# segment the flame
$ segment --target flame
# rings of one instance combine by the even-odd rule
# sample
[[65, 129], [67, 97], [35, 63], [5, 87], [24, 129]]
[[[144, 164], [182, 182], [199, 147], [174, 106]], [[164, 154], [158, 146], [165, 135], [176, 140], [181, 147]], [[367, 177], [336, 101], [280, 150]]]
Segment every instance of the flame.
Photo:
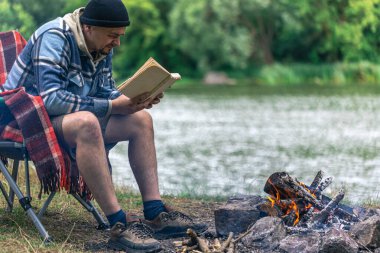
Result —
[[[268, 179], [268, 182], [272, 185], [275, 192], [271, 192], [271, 197], [267, 197], [270, 202], [272, 207], [276, 206], [280, 207], [284, 214], [282, 217], [284, 217], [288, 215], [293, 212], [295, 214], [296, 218], [294, 222], [293, 221], [293, 226], [295, 226], [299, 223], [300, 219], [300, 212], [299, 207], [295, 201], [296, 196], [294, 196], [294, 193], [286, 192], [287, 196], [289, 197], [291, 201], [290, 204], [285, 202], [286, 201], [281, 201], [280, 194], [280, 193], [276, 186], [272, 183], [270, 179]], [[299, 183], [300, 187], [301, 186], [309, 192], [312, 196], [316, 197], [316, 195], [311, 191], [309, 189], [304, 183], [300, 182]], [[312, 207], [312, 203], [308, 203], [304, 208], [308, 210]]]
[[271, 207], [274, 207], [276, 201], [270, 197], [269, 196], [267, 197], [268, 199], [271, 203]]

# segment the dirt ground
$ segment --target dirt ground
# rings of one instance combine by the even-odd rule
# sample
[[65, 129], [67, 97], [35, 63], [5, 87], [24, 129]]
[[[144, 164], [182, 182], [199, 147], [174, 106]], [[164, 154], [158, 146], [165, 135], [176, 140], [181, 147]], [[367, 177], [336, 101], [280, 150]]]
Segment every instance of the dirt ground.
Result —
[[[207, 224], [209, 228], [208, 229], [202, 238], [203, 238], [212, 242], [215, 238], [214, 210], [220, 207], [224, 203], [220, 202], [206, 202], [190, 200], [189, 201], [181, 200], [181, 203], [176, 203], [176, 209], [184, 212], [190, 215], [194, 218], [199, 221]], [[92, 252], [116, 252], [106, 247], [106, 243], [108, 238], [108, 233], [104, 231], [99, 233], [91, 240], [84, 244], [84, 250]], [[165, 240], [160, 241], [163, 248], [164, 249], [160, 252], [171, 253], [181, 252], [181, 248], [176, 248], [173, 242], [176, 241], [181, 241], [189, 237], [184, 237], [182, 238], [177, 238]], [[237, 244], [235, 252], [252, 252], [248, 249], [244, 249], [243, 245]], [[227, 238], [218, 238], [222, 241]], [[142, 214], [137, 211], [136, 214]]]

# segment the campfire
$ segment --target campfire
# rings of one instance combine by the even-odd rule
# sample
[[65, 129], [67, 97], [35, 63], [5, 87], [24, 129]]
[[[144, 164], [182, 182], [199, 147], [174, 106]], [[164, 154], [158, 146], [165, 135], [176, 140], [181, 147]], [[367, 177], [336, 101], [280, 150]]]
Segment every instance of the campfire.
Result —
[[352, 208], [346, 205], [340, 204], [345, 195], [342, 189], [331, 199], [321, 193], [334, 181], [332, 177], [323, 178], [323, 174], [320, 170], [313, 181], [309, 186], [291, 177], [285, 172], [278, 172], [271, 175], [265, 184], [264, 191], [270, 195], [268, 198], [274, 210], [272, 212], [277, 213], [277, 216], [282, 218], [285, 224], [288, 226], [303, 228], [323, 229], [334, 226], [346, 230], [350, 230], [352, 223], [360, 221]]
[[322, 193], [333, 181], [332, 177], [324, 178], [322, 171], [318, 171], [310, 186], [292, 177], [287, 172], [276, 172], [269, 177], [264, 187], [264, 192], [269, 195], [265, 197], [254, 195], [242, 195], [230, 197], [226, 204], [219, 209], [215, 210], [215, 229], [214, 234], [208, 230], [208, 234], [198, 235], [189, 231], [190, 240], [177, 242], [179, 247], [177, 252], [216, 252], [220, 253], [227, 252], [251, 252], [312, 253], [347, 252], [351, 253], [366, 252], [380, 252], [380, 209], [365, 208], [356, 206], [354, 207], [341, 203], [345, 194], [343, 190], [339, 191], [330, 198]]

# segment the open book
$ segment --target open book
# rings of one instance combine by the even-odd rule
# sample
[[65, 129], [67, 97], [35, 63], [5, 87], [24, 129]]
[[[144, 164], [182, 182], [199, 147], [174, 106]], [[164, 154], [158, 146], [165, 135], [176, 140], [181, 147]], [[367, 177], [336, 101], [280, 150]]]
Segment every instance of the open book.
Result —
[[141, 94], [148, 92], [149, 94], [145, 101], [155, 98], [159, 94], [166, 90], [169, 87], [177, 80], [181, 79], [181, 76], [177, 73], [170, 73], [156, 61], [151, 57], [137, 70], [137, 71], [134, 75], [122, 83], [118, 88], [118, 90], [129, 98], [133, 98]]

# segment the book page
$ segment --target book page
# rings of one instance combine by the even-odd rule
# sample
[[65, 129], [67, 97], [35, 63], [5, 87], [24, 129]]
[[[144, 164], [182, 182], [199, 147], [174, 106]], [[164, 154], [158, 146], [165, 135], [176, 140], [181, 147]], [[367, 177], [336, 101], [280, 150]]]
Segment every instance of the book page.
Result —
[[170, 73], [152, 58], [149, 58], [137, 71], [133, 76], [121, 84], [118, 88], [120, 92], [129, 97], [132, 98], [144, 93], [149, 93], [147, 100], [156, 97], [160, 93], [170, 86], [177, 80], [181, 78], [178, 73]]

